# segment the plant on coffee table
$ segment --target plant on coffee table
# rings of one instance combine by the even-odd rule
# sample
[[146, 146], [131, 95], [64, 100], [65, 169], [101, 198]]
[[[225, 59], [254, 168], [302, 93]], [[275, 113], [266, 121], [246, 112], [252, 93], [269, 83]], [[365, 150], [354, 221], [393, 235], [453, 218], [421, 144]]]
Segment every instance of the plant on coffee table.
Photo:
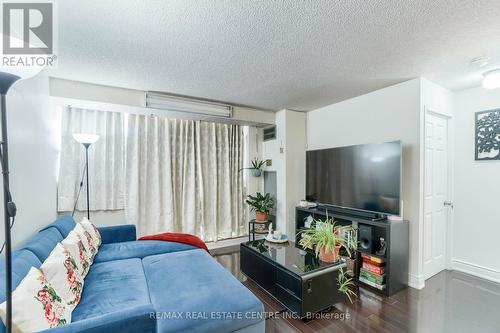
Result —
[[[358, 245], [353, 242], [355, 241], [347, 242], [342, 235], [338, 235], [341, 228], [337, 229], [335, 227], [335, 222], [327, 216], [325, 221], [315, 220], [314, 226], [312, 228], [299, 231], [301, 238], [301, 245], [306, 248], [314, 248], [316, 255], [320, 260], [328, 262], [337, 262], [339, 257], [338, 253], [342, 246], [350, 255], [355, 252], [351, 252], [354, 247]], [[338, 281], [339, 291], [345, 294], [351, 303], [356, 294], [354, 290], [355, 285], [352, 277], [348, 276], [343, 268], [339, 269]]]
[[344, 241], [343, 237], [339, 236], [335, 229], [335, 222], [327, 216], [326, 221], [315, 220], [315, 227], [299, 231], [304, 241], [301, 244], [306, 248], [314, 248], [316, 254], [323, 262], [337, 262], [339, 257], [339, 251], [341, 246], [344, 246]]

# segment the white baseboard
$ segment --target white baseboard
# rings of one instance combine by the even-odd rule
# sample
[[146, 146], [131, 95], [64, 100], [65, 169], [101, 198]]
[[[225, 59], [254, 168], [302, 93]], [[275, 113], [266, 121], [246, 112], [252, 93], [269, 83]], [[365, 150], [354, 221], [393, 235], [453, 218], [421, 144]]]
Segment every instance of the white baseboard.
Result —
[[452, 269], [475, 276], [488, 280], [498, 283], [500, 283], [500, 270], [494, 269], [479, 265], [457, 259], [452, 259]]
[[423, 289], [425, 285], [425, 280], [423, 276], [421, 275], [408, 274], [408, 286], [417, 289]]

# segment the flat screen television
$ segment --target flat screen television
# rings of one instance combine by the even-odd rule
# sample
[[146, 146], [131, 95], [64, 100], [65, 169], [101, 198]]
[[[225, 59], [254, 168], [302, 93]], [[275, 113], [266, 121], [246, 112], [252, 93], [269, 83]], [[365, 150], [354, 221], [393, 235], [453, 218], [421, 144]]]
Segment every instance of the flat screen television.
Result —
[[401, 140], [383, 143], [366, 144], [317, 150], [311, 150], [306, 152], [306, 199], [319, 204], [335, 206], [392, 215], [400, 215], [402, 148]]

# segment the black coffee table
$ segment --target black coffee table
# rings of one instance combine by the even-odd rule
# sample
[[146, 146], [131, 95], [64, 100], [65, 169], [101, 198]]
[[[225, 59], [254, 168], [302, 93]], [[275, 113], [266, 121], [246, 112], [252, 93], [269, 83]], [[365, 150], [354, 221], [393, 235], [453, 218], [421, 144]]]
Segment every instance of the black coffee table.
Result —
[[338, 291], [338, 278], [339, 270], [345, 268], [346, 264], [342, 262], [333, 264], [321, 262], [312, 252], [303, 250], [291, 242], [282, 245], [270, 243], [264, 240], [256, 240], [240, 244], [240, 269], [244, 274], [291, 311], [301, 318], [311, 318], [314, 313], [324, 310], [345, 299], [345, 295]]

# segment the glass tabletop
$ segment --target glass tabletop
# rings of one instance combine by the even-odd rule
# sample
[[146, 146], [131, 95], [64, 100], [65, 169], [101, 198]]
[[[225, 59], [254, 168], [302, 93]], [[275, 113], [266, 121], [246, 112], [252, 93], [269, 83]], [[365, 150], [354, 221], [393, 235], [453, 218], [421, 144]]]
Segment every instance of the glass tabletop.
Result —
[[273, 261], [288, 270], [300, 276], [308, 274], [314, 271], [324, 269], [341, 264], [341, 262], [333, 263], [328, 263], [320, 261], [313, 252], [306, 251], [296, 246], [294, 242], [289, 242], [285, 244], [277, 244], [271, 243], [263, 239], [259, 240], [251, 241], [242, 244], [253, 251]]

